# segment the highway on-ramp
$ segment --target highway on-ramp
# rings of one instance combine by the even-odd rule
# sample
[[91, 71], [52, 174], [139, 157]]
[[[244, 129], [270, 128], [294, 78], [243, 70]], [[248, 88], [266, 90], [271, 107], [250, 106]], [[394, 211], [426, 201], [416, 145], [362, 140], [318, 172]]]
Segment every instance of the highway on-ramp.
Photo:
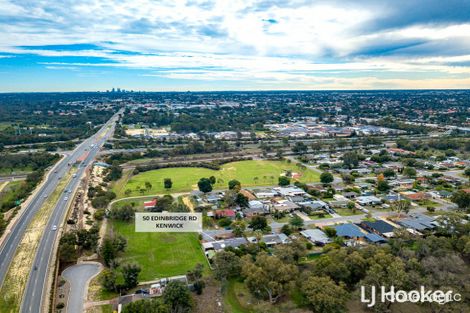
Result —
[[79, 178], [84, 172], [86, 168], [93, 160], [102, 145], [114, 131], [114, 125], [118, 118], [118, 114], [115, 114], [97, 133], [82, 142], [72, 153], [61, 160], [54, 168], [40, 188], [35, 193], [33, 197], [10, 230], [7, 234], [0, 247], [0, 287], [4, 281], [11, 263], [16, 253], [16, 249], [21, 241], [28, 226], [31, 222], [36, 212], [40, 209], [47, 199], [56, 188], [61, 178], [69, 172], [72, 164], [76, 163], [79, 158], [88, 152], [87, 158], [78, 165], [77, 177], [71, 180], [64, 190], [71, 190], [70, 194], [63, 193], [60, 197], [49, 220], [43, 235], [40, 241], [35, 260], [28, 280], [28, 284], [23, 296], [23, 300], [21, 308], [21, 312], [41, 312], [42, 308], [43, 302], [48, 295], [44, 294], [47, 286], [49, 271], [51, 266], [50, 262], [53, 254], [58, 232], [51, 229], [56, 225], [59, 227], [64, 218], [72, 194], [79, 184]]

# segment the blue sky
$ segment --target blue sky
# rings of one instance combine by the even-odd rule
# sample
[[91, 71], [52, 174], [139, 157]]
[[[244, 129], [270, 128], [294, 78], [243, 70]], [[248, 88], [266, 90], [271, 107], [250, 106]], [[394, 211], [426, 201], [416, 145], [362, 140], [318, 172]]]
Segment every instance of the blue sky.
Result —
[[280, 0], [219, 1], [83, 0], [40, 1], [32, 0], [0, 1], [0, 91], [81, 91], [105, 90], [114, 87], [138, 90], [198, 90], [353, 89], [462, 88], [470, 88], [470, 0], [395, 0], [391, 1], [361, 0], [284, 1]]

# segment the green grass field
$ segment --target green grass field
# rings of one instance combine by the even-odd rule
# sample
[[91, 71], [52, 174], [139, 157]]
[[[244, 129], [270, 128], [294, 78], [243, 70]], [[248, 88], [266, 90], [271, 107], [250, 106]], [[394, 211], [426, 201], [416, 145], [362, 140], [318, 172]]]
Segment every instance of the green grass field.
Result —
[[363, 214], [363, 212], [359, 210], [356, 210], [354, 213], [352, 210], [345, 208], [338, 208], [340, 209], [335, 209], [338, 214], [342, 216], [350, 216]]
[[129, 223], [109, 220], [108, 231], [117, 234], [123, 235], [127, 240], [127, 246], [126, 250], [120, 258], [121, 262], [135, 262], [141, 265], [142, 270], [139, 276], [139, 281], [148, 281], [171, 276], [186, 274], [188, 270], [192, 270], [199, 262], [207, 268], [207, 262], [202, 250], [196, 233], [138, 233], [134, 231], [135, 229], [134, 223]]
[[[129, 178], [125, 184], [123, 181], [118, 181], [113, 189], [119, 197], [124, 197], [124, 191], [127, 189], [131, 190], [130, 196], [134, 196], [150, 194], [167, 193], [163, 185], [164, 178], [172, 178], [173, 186], [168, 192], [183, 192], [197, 189], [197, 182], [202, 177], [216, 176], [217, 182], [213, 189], [222, 189], [226, 188], [229, 181], [233, 179], [239, 180], [244, 187], [251, 186], [258, 186], [277, 185], [279, 176], [288, 169], [301, 175], [298, 180], [306, 183], [319, 181], [319, 173], [308, 169], [301, 169], [296, 164], [283, 161], [272, 161], [250, 160], [229, 163], [222, 165], [220, 170], [212, 170], [204, 168], [168, 168], [144, 172]], [[139, 188], [144, 188], [146, 180], [152, 184], [151, 190], [147, 190], [143, 194], [139, 192]]]

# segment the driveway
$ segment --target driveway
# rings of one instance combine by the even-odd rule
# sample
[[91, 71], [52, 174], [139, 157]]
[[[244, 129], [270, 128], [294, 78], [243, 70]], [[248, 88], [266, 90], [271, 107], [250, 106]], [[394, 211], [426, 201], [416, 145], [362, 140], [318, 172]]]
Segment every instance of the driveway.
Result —
[[66, 307], [66, 313], [82, 313], [85, 300], [87, 294], [88, 286], [89, 281], [102, 270], [102, 265], [98, 263], [92, 262], [88, 262], [86, 263], [82, 263], [68, 267], [63, 271], [62, 276], [68, 281], [70, 285], [70, 289]]

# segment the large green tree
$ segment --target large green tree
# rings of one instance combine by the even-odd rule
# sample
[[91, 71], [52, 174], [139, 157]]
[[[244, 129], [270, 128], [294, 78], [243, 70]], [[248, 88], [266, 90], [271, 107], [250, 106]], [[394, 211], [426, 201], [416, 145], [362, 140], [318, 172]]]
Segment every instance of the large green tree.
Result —
[[179, 281], [172, 281], [167, 284], [164, 291], [162, 297], [164, 303], [170, 308], [170, 312], [179, 313], [190, 312], [193, 306], [192, 299], [187, 286], [183, 283]]
[[323, 172], [320, 176], [320, 181], [324, 184], [328, 184], [334, 181], [334, 178], [332, 174], [328, 172]]
[[409, 200], [403, 199], [405, 200], [401, 200], [393, 202], [391, 206], [391, 209], [399, 214], [399, 216], [403, 213], [407, 214], [410, 211], [411, 207], [411, 203]]
[[167, 189], [167, 190], [172, 188], [172, 183], [173, 185], [171, 178], [165, 178], [164, 181], [164, 188]]
[[458, 205], [459, 209], [470, 209], [470, 193], [462, 190], [461, 190], [454, 192], [454, 193], [451, 198], [451, 201]]
[[213, 188], [212, 189], [212, 184], [210, 179], [208, 178], [201, 178], [198, 182], [198, 187], [200, 191], [205, 193], [210, 192], [211, 192]]
[[254, 231], [259, 230], [264, 230], [266, 229], [268, 225], [267, 220], [264, 216], [254, 216], [251, 220], [249, 225]]
[[257, 255], [255, 262], [251, 256], [247, 255], [242, 258], [242, 273], [245, 278], [245, 282], [252, 293], [256, 296], [269, 300], [270, 303], [274, 303], [288, 291], [293, 286], [295, 277], [299, 273], [296, 265], [285, 263], [282, 260], [275, 256], [269, 256], [266, 252], [262, 252]]
[[241, 189], [241, 183], [237, 180], [233, 179], [228, 182], [228, 186], [230, 190], [233, 190], [234, 189], [238, 191]]
[[121, 269], [123, 275], [124, 281], [124, 285], [125, 289], [131, 289], [137, 286], [138, 284], [138, 276], [141, 271], [141, 267], [137, 264], [124, 264]]
[[328, 277], [309, 276], [306, 280], [301, 282], [301, 290], [310, 306], [313, 310], [313, 312], [332, 313], [340, 313], [346, 311], [346, 302], [349, 296], [348, 293], [342, 285], [337, 285], [333, 280]]
[[343, 164], [345, 167], [352, 168], [357, 167], [359, 163], [359, 158], [356, 152], [345, 152], [343, 156]]
[[223, 281], [229, 278], [234, 277], [240, 274], [241, 268], [241, 262], [239, 257], [234, 253], [230, 251], [219, 251], [212, 259], [212, 264], [215, 278], [219, 280]]

